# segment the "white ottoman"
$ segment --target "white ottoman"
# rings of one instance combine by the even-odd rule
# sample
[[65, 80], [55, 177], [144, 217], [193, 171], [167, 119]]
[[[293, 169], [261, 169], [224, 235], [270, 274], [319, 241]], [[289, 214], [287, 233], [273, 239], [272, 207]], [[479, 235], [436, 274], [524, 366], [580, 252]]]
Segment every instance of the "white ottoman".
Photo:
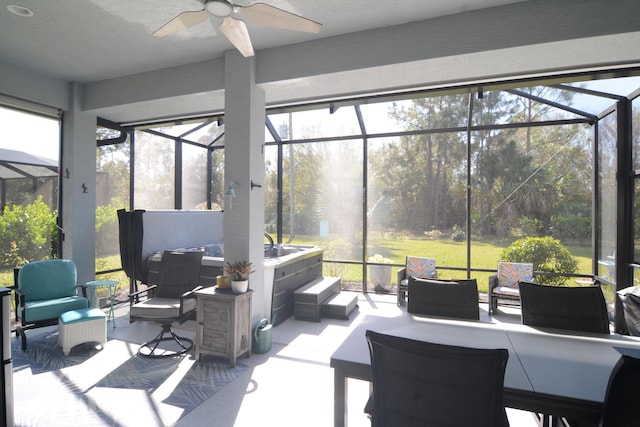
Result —
[[71, 348], [79, 344], [91, 342], [99, 342], [104, 349], [107, 339], [106, 315], [100, 308], [88, 308], [68, 311], [60, 315], [58, 321], [59, 338], [58, 343], [62, 348], [65, 355], [69, 355]]

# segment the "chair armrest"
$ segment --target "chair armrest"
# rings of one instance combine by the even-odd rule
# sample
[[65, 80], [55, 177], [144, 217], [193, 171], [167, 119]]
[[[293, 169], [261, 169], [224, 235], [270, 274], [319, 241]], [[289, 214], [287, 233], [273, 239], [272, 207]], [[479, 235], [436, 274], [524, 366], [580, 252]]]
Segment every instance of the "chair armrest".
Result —
[[76, 286], [77, 288], [81, 289], [83, 297], [88, 298], [88, 293], [87, 291], [88, 287], [84, 284], [77, 283]]
[[498, 286], [498, 278], [497, 274], [492, 274], [494, 275], [490, 275], [488, 281], [489, 279], [489, 291], [490, 291]]
[[397, 283], [399, 287], [400, 285], [402, 280], [406, 279], [406, 267], [399, 269], [397, 273]]
[[25, 295], [23, 291], [19, 289], [15, 288], [14, 290], [15, 294], [16, 310], [18, 306], [18, 304], [24, 306], [25, 300]]
[[189, 291], [187, 291], [180, 295], [180, 304], [179, 311], [180, 323], [182, 323], [185, 315], [184, 308], [184, 300], [187, 298], [194, 298], [195, 296], [195, 292], [203, 288], [204, 287], [200, 285]]
[[185, 298], [191, 297], [195, 292], [201, 289], [203, 289], [203, 286], [199, 285], [193, 289], [185, 292], [180, 296], [181, 303], [183, 302], [181, 301]]
[[157, 285], [150, 285], [145, 289], [137, 291], [133, 293], [129, 294], [129, 299], [130, 305], [132, 305], [137, 302], [139, 301], [139, 299], [140, 295], [150, 293], [152, 298], [154, 292]]

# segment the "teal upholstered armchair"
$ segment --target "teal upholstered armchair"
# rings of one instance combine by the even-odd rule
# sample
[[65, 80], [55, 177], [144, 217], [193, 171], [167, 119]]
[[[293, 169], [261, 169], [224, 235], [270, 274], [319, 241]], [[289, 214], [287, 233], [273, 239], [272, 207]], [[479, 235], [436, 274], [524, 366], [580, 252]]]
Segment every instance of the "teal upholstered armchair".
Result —
[[[16, 334], [22, 338], [22, 349], [26, 351], [26, 340], [25, 331], [29, 329], [57, 324], [58, 316], [66, 311], [87, 308], [89, 304], [85, 287], [77, 284], [77, 270], [73, 261], [61, 259], [53, 259], [32, 262], [14, 271], [16, 319], [22, 323], [16, 329]], [[82, 296], [78, 295], [79, 287], [83, 291]]]

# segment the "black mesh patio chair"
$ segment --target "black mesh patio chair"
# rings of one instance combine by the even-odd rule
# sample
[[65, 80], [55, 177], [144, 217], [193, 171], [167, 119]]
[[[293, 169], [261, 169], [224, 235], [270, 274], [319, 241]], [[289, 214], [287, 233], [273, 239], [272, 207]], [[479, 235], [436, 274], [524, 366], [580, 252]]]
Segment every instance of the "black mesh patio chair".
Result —
[[603, 412], [599, 427], [635, 427], [640, 426], [640, 412], [637, 407], [640, 397], [640, 386], [640, 360], [631, 356], [623, 355], [612, 371], [606, 393]]
[[508, 349], [479, 349], [445, 345], [419, 341], [367, 331], [366, 336], [370, 350], [373, 385], [372, 403], [368, 404], [373, 426], [380, 427], [402, 426], [407, 427], [417, 426], [504, 427], [509, 425], [503, 402], [504, 375], [508, 358]]
[[420, 315], [444, 317], [472, 320], [479, 320], [479, 311], [477, 283], [476, 279], [445, 280], [433, 279], [421, 279], [409, 276], [408, 283], [408, 291], [411, 296], [408, 300], [407, 309], [409, 313]]
[[521, 281], [519, 285], [522, 314], [522, 323], [529, 326], [560, 329], [574, 331], [606, 334], [610, 333], [608, 314], [603, 293], [599, 286], [571, 287], [546, 286]]

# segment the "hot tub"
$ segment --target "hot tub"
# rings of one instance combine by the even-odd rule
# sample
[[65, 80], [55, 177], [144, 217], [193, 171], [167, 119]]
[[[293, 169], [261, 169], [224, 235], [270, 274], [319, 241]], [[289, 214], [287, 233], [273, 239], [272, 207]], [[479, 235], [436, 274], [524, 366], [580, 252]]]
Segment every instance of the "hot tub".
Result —
[[[265, 313], [271, 313], [271, 324], [276, 325], [293, 315], [294, 306], [293, 295], [295, 290], [316, 278], [322, 276], [323, 249], [314, 246], [300, 245], [276, 245], [265, 250], [264, 269], [264, 275], [265, 295], [271, 295], [267, 302], [265, 309]], [[205, 253], [202, 260], [200, 276], [200, 283], [204, 286], [215, 286], [217, 276], [223, 274], [224, 260], [224, 245], [220, 242], [184, 248], [170, 249], [173, 250], [188, 251], [203, 250]], [[161, 255], [159, 251], [148, 258], [148, 281], [152, 284], [157, 282]]]

